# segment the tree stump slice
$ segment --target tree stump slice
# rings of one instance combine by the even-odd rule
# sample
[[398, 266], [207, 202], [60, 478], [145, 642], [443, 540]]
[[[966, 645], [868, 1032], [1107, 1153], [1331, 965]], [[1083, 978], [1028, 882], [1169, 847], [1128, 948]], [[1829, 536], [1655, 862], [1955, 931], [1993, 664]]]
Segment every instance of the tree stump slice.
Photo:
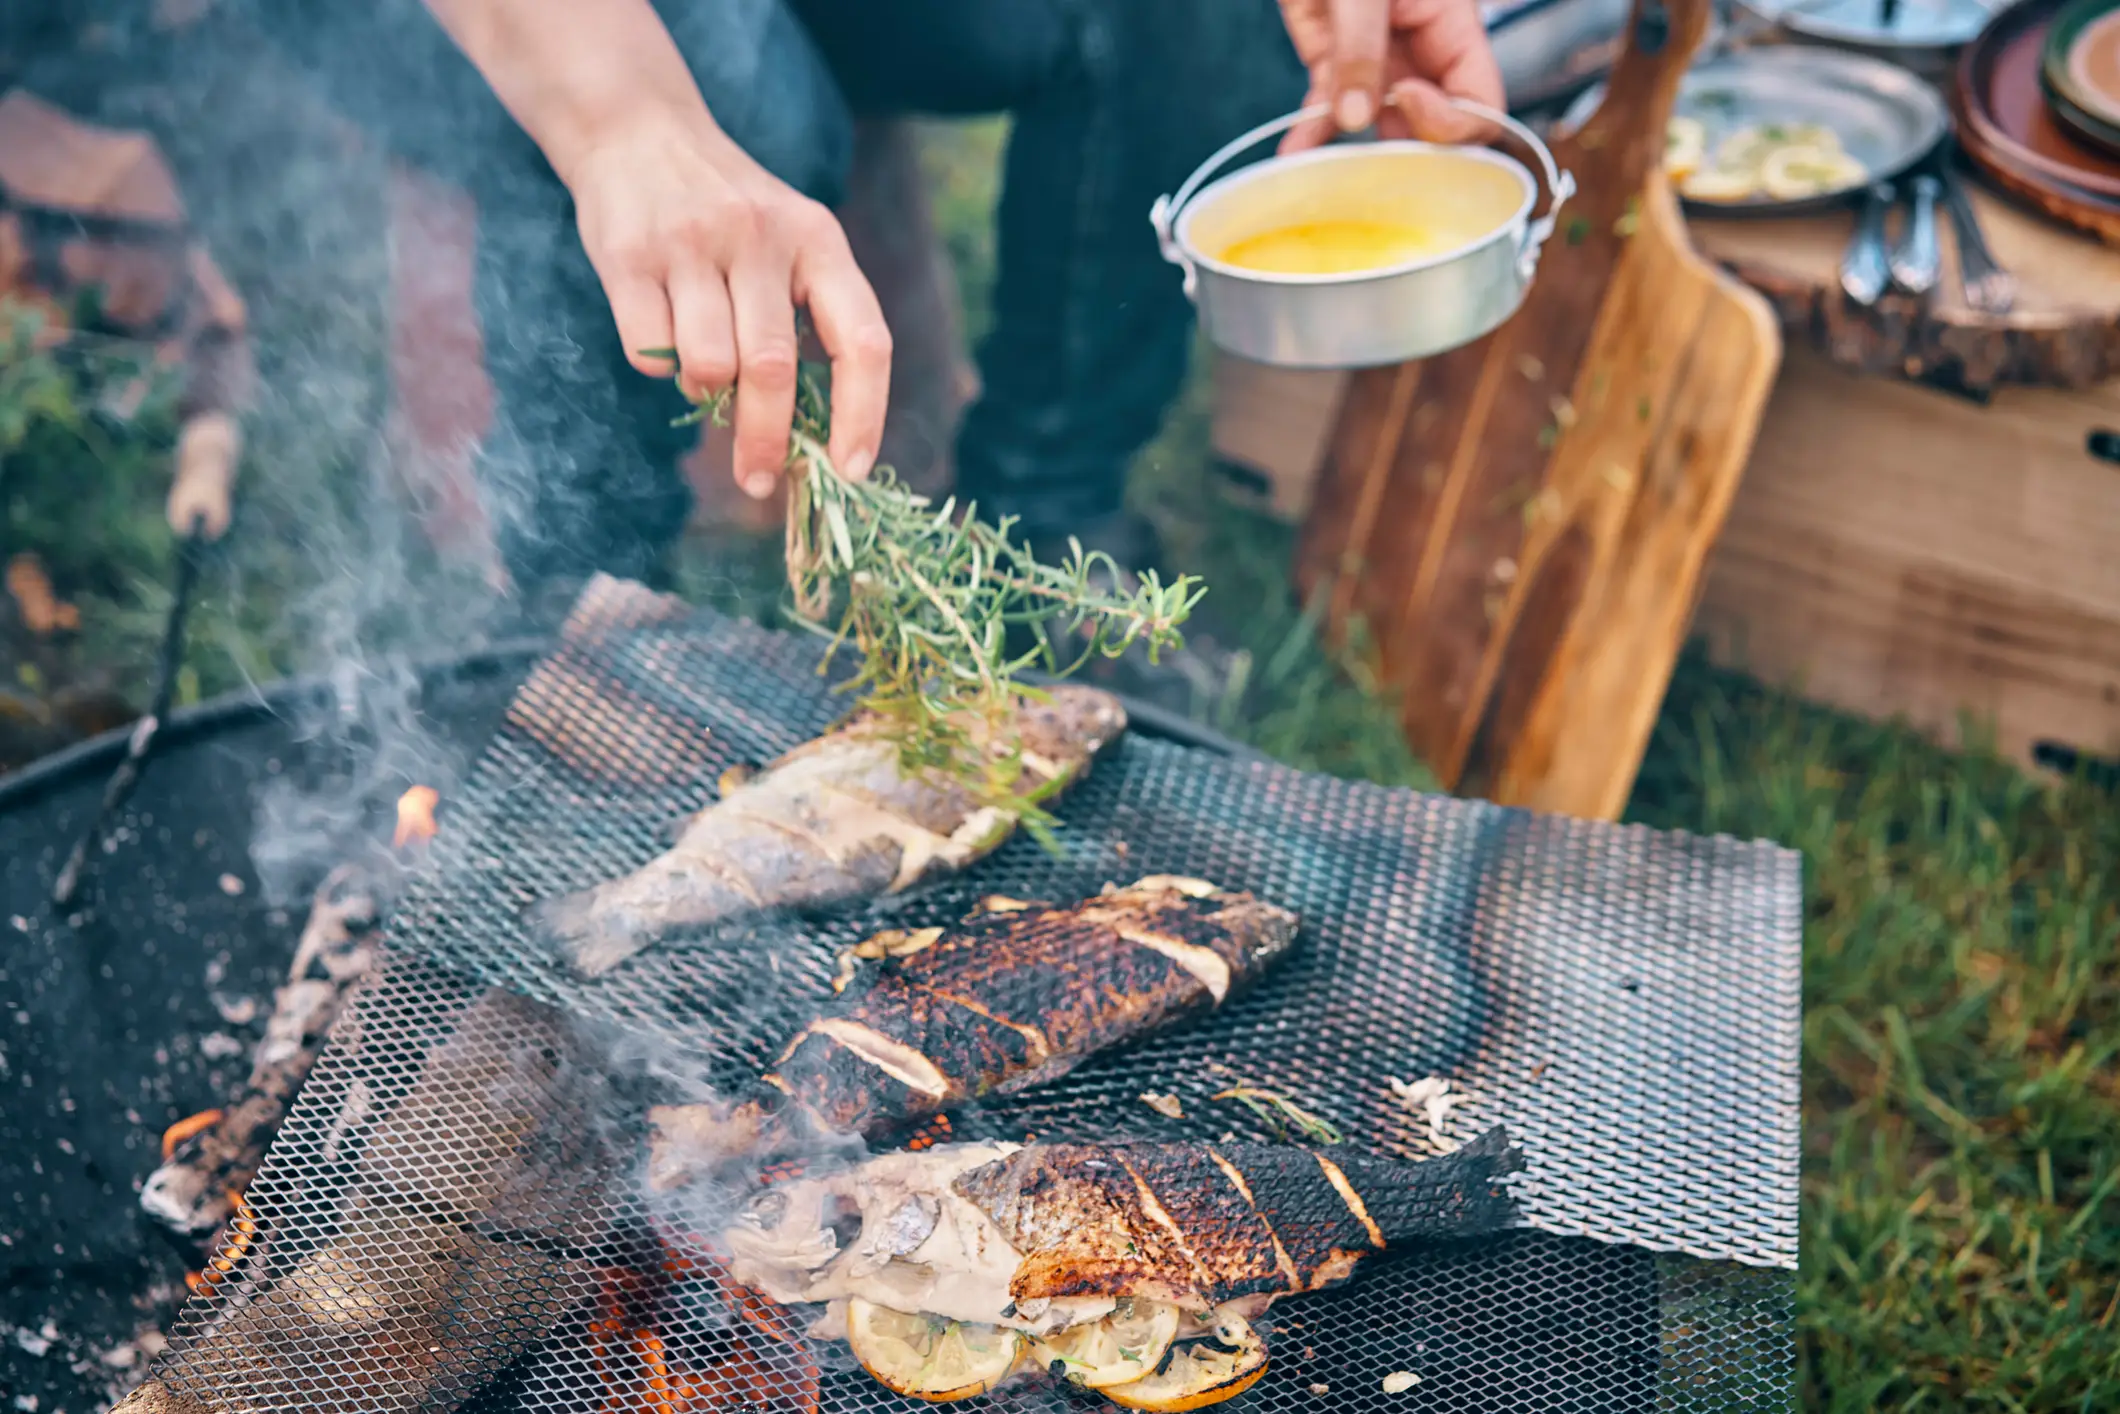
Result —
[[2079, 388], [2120, 376], [2120, 251], [2053, 223], [1967, 181], [1968, 194], [1994, 256], [2018, 281], [2017, 306], [2005, 316], [1988, 316], [1966, 307], [1958, 278], [1955, 233], [1946, 213], [1939, 212], [1939, 238], [1944, 250], [1943, 277], [1927, 302], [1893, 292], [1867, 310], [1847, 300], [1839, 287], [1839, 267], [1858, 218], [1853, 210], [1789, 219], [1691, 217], [1688, 225], [1696, 248], [1769, 298], [1788, 337], [1812, 345], [1837, 364], [1854, 370], [1931, 382], [1982, 395], [2003, 384]]

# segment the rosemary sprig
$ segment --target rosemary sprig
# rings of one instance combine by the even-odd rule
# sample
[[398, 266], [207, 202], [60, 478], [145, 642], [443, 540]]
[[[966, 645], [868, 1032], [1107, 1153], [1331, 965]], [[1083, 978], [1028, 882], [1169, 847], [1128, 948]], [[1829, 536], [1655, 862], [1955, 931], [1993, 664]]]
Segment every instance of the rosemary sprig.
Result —
[[1236, 1085], [1210, 1096], [1215, 1101], [1234, 1100], [1243, 1104], [1278, 1134], [1282, 1134], [1291, 1125], [1306, 1138], [1318, 1143], [1336, 1145], [1344, 1142], [1344, 1137], [1334, 1125], [1277, 1091], [1251, 1085]]
[[[845, 686], [899, 744], [902, 770], [955, 774], [980, 802], [1011, 810], [1033, 834], [1050, 846], [1052, 819], [1038, 804], [1060, 781], [1023, 791], [1023, 762], [1004, 720], [1021, 698], [1039, 694], [1021, 675], [1034, 669], [1065, 677], [1096, 656], [1114, 658], [1141, 644], [1152, 660], [1183, 644], [1179, 629], [1206, 590], [1192, 575], [1164, 584], [1154, 571], [1141, 571], [1134, 592], [1122, 592], [1116, 563], [1072, 540], [1065, 564], [1041, 564], [1012, 535], [1014, 517], [989, 524], [951, 498], [940, 505], [900, 484], [887, 466], [860, 482], [845, 482], [829, 466], [828, 398], [808, 367], [800, 375], [788, 464], [791, 497], [786, 524], [786, 562], [794, 619], [831, 640], [826, 662], [841, 648], [852, 647], [860, 664]], [[708, 420], [726, 427], [733, 389], [701, 399], [679, 425]], [[1056, 636], [1076, 646], [1063, 654]], [[676, 360], [668, 349], [649, 355]]]

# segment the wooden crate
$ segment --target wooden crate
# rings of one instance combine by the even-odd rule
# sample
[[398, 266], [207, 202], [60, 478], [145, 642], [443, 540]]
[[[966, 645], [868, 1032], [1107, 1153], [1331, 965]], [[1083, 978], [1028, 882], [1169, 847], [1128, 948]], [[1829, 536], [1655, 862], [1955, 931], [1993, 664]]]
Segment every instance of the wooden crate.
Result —
[[1215, 351], [1211, 371], [1211, 447], [1223, 475], [1223, 489], [1236, 501], [1292, 524], [1307, 513], [1327, 443], [1339, 411], [1348, 377], [1346, 372], [1276, 369]]
[[2120, 754], [2120, 464], [2120, 382], [2074, 392], [2005, 388], [1986, 406], [1908, 383], [1845, 373], [1811, 350], [1791, 348], [1709, 571], [1695, 623], [1717, 658], [1828, 704], [1877, 718], [1897, 717], [1952, 745], [1967, 717], [1992, 727], [1999, 748], [2031, 764], [2042, 742], [2103, 758]]

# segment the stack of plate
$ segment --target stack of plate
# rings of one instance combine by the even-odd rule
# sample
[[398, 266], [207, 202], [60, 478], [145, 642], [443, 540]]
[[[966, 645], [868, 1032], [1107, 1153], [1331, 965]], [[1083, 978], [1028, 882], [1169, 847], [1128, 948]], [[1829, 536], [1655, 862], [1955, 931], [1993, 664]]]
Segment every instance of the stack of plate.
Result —
[[2120, 245], [2120, 0], [2024, 0], [2000, 14], [1962, 56], [1952, 100], [1962, 142], [1969, 156], [2001, 187], [2050, 216]]
[[2054, 113], [2076, 136], [2109, 155], [2120, 154], [2120, 0], [2073, 0], [2056, 15], [2042, 51], [2041, 75]]

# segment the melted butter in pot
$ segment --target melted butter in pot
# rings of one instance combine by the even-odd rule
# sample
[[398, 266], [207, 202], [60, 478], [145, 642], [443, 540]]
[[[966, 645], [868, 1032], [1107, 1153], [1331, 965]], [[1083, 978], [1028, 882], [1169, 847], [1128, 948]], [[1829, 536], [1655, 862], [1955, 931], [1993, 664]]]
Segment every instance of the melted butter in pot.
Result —
[[1447, 239], [1439, 239], [1435, 231], [1408, 223], [1331, 218], [1287, 226], [1240, 239], [1222, 250], [1220, 257], [1225, 264], [1264, 273], [1302, 275], [1335, 275], [1387, 268], [1431, 256], [1462, 244], [1462, 233], [1452, 232]]

